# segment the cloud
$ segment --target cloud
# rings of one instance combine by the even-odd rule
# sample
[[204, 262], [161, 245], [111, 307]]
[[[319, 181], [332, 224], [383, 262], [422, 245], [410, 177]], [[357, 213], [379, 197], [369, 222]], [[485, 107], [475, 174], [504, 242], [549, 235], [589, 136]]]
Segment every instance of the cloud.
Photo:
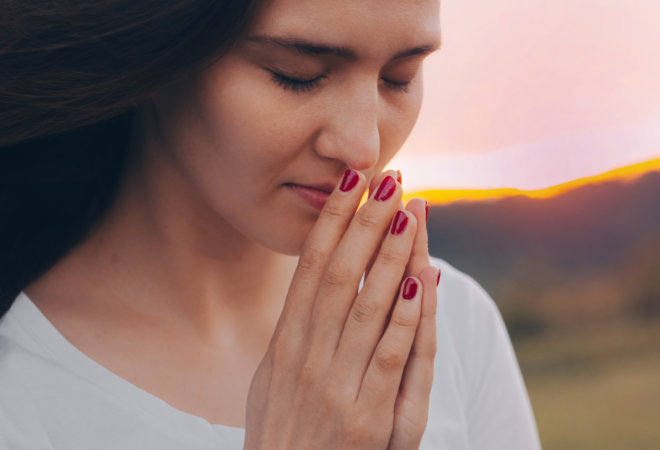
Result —
[[520, 143], [483, 153], [451, 153], [417, 154], [401, 152], [388, 167], [403, 170], [406, 189], [411, 191], [432, 188], [489, 188], [512, 187], [522, 189], [541, 189], [579, 178], [596, 175], [620, 167], [660, 157], [660, 110], [640, 124], [617, 128], [599, 128], [565, 132], [530, 142]]

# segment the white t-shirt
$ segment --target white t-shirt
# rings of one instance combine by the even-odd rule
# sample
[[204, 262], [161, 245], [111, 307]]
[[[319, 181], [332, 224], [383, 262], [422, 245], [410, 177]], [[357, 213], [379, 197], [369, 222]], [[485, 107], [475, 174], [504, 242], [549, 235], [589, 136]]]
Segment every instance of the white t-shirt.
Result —
[[[81, 352], [65, 339], [22, 291], [9, 311], [0, 319], [0, 449], [61, 450], [198, 450], [243, 449], [244, 429], [210, 423], [204, 419], [181, 411], [114, 374]], [[457, 450], [537, 450], [540, 445], [530, 404], [510, 341], [498, 310], [489, 296], [474, 280], [443, 261], [434, 258], [433, 263], [442, 270], [442, 279], [438, 288], [438, 346], [428, 423], [420, 449]]]

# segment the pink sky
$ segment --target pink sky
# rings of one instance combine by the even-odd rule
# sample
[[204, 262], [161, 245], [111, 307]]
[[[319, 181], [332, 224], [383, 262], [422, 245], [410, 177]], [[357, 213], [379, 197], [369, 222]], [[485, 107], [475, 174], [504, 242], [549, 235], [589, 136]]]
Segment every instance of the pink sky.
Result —
[[428, 59], [425, 71], [425, 102], [416, 128], [400, 154], [390, 166], [409, 172], [407, 189], [431, 187], [503, 187], [540, 188], [660, 156], [660, 0], [572, 0], [563, 2], [534, 0], [443, 0], [441, 17], [443, 46], [439, 53]]

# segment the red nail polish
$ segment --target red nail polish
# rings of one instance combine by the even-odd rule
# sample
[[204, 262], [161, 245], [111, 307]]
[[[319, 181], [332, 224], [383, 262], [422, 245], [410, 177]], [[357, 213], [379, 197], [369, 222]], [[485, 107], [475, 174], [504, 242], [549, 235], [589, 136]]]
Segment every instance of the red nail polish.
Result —
[[347, 169], [344, 174], [339, 189], [343, 192], [347, 192], [353, 189], [356, 185], [359, 179], [357, 172], [351, 169]]
[[404, 212], [399, 210], [396, 214], [392, 222], [391, 229], [391, 234], [396, 235], [402, 234], [406, 228], [408, 221], [408, 216]]
[[387, 176], [381, 183], [374, 197], [375, 200], [380, 201], [384, 201], [388, 200], [392, 196], [396, 189], [396, 182], [393, 177]]
[[426, 221], [428, 221], [428, 216], [429, 208], [428, 201], [425, 200], [425, 205], [426, 217]]
[[415, 296], [418, 290], [418, 286], [416, 280], [412, 278], [407, 278], [404, 284], [402, 291], [402, 295], [403, 299], [408, 300], [412, 300]]
[[438, 287], [439, 283], [441, 276], [441, 271], [438, 267], [438, 271], [436, 284]]
[[402, 175], [400, 171], [399, 170], [395, 171], [397, 172], [397, 181], [400, 183], [398, 184], [402, 184]]

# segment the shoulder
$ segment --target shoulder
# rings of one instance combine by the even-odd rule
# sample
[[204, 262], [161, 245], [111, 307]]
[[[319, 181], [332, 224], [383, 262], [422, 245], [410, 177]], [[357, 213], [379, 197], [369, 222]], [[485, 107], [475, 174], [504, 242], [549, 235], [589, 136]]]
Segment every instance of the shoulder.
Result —
[[453, 375], [447, 375], [444, 381], [453, 379], [461, 398], [461, 409], [467, 421], [469, 448], [480, 448], [518, 450], [527, 450], [540, 448], [532, 410], [515, 354], [502, 317], [493, 299], [475, 279], [457, 269], [442, 259], [432, 258], [431, 263], [440, 269], [442, 274], [438, 289], [438, 306], [437, 317], [439, 361], [436, 357], [436, 372], [439, 377], [446, 371], [445, 366], [452, 365], [454, 369]]
[[0, 448], [31, 448], [48, 449], [52, 448], [43, 427], [39, 410], [34, 401], [29, 385], [29, 379], [34, 377], [35, 372], [42, 371], [37, 358], [27, 350], [18, 344], [5, 334], [0, 333], [0, 427], [3, 431], [0, 435]]
[[498, 308], [492, 298], [480, 284], [472, 277], [439, 258], [431, 258], [431, 263], [441, 270], [441, 278], [438, 288], [438, 304], [437, 317], [438, 339], [450, 348], [453, 359], [457, 361], [467, 396], [466, 400], [469, 404], [470, 393], [483, 383], [493, 365], [509, 367], [513, 371], [518, 371], [518, 366], [506, 327]]
[[432, 265], [440, 269], [441, 273], [441, 280], [438, 286], [438, 293], [453, 296], [459, 296], [466, 299], [471, 307], [484, 308], [493, 312], [497, 310], [492, 300], [480, 284], [471, 276], [461, 271], [446, 261], [440, 258], [431, 256], [430, 260]]
[[478, 324], [482, 325], [490, 323], [494, 324], [502, 322], [501, 316], [495, 302], [482, 286], [471, 276], [459, 270], [446, 261], [436, 257], [431, 257], [431, 264], [439, 268], [441, 272], [441, 278], [438, 288], [438, 297], [439, 307], [455, 333], [465, 334], [466, 327], [472, 328]]
[[464, 375], [471, 384], [475, 382], [472, 378], [483, 372], [483, 368], [488, 362], [492, 356], [492, 348], [496, 346], [511, 349], [508, 335], [498, 308], [492, 298], [474, 278], [456, 268], [446, 261], [436, 257], [432, 257], [430, 262], [441, 270], [441, 277], [438, 287], [438, 304], [437, 319], [439, 339], [449, 340], [455, 357], [458, 361]]
[[[17, 318], [17, 305], [14, 305], [5, 315], [0, 318], [0, 410], [20, 404], [26, 406], [30, 404], [30, 392], [28, 388], [30, 380], [38, 374], [43, 373], [44, 358], [34, 352], [34, 348], [29, 344], [29, 335]], [[21, 408], [23, 412], [27, 408]]]
[[438, 288], [438, 309], [437, 313], [438, 339], [448, 340], [454, 357], [458, 362], [467, 390], [475, 389], [483, 383], [486, 376], [492, 375], [491, 369], [496, 366], [507, 367], [513, 372], [519, 372], [518, 365], [508, 333], [500, 312], [492, 298], [480, 284], [472, 277], [439, 258], [432, 258], [431, 262], [441, 270], [441, 278]]

